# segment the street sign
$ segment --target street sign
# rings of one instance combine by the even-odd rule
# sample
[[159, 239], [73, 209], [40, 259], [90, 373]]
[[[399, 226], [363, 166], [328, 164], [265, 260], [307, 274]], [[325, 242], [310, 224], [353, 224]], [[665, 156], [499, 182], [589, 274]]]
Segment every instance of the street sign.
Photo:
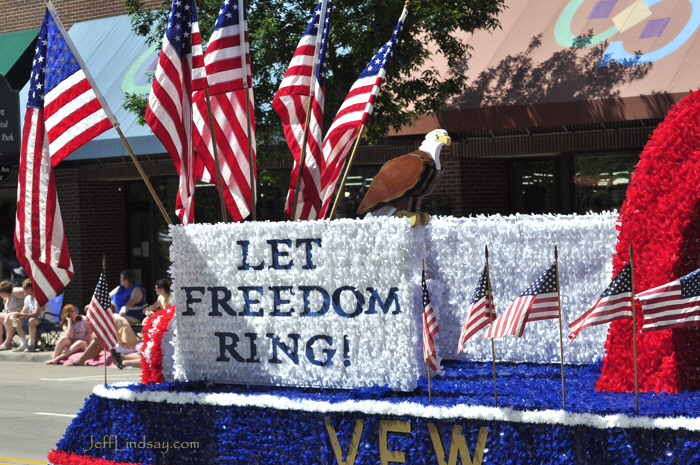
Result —
[[19, 93], [11, 90], [4, 77], [0, 76], [0, 184], [7, 181], [19, 163], [20, 147], [20, 128], [19, 105]]

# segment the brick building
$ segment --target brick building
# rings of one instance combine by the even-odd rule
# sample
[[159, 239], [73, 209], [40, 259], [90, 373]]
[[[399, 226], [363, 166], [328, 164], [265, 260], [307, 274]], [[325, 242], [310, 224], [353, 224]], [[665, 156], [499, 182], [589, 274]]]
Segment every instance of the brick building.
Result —
[[[475, 49], [459, 69], [448, 69], [437, 56], [432, 64], [445, 72], [467, 73], [471, 83], [467, 93], [447, 103], [440, 113], [424, 116], [410, 126], [391, 134], [386, 145], [360, 146], [339, 213], [350, 216], [361, 194], [382, 162], [417, 148], [424, 134], [439, 126], [448, 130], [453, 139], [452, 147], [443, 151], [444, 176], [437, 191], [423, 203], [427, 212], [454, 215], [532, 213], [581, 213], [620, 208], [632, 170], [649, 136], [673, 104], [694, 87], [695, 65], [700, 62], [696, 16], [691, 5], [669, 5], [665, 1], [650, 7], [636, 0], [551, 2], [544, 0], [508, 1], [508, 9], [499, 17], [503, 28], [492, 33], [478, 32], [468, 39]], [[118, 270], [127, 267], [137, 269], [149, 293], [154, 280], [168, 273], [168, 229], [121, 145], [103, 139], [86, 145], [55, 168], [58, 194], [76, 275], [66, 291], [66, 301], [86, 302], [93, 290], [103, 255], [107, 257], [109, 283], [116, 283]], [[140, 161], [173, 218], [176, 178], [172, 162], [147, 130], [122, 124], [128, 137], [132, 135]], [[108, 23], [81, 22], [125, 14], [120, 0], [56, 0], [56, 7], [67, 27], [76, 42], [95, 27], [104, 29]], [[287, 152], [267, 153], [258, 166], [274, 181], [259, 185], [259, 218], [280, 218], [291, 162]], [[0, 0], [8, 19], [0, 24], [0, 37], [38, 27], [44, 10], [40, 1]], [[17, 174], [0, 183], [0, 215], [8, 220], [0, 235], [12, 234]], [[212, 187], [197, 188], [197, 221], [217, 221], [218, 199]], [[131, 60], [148, 65], [144, 44], [143, 60]]]

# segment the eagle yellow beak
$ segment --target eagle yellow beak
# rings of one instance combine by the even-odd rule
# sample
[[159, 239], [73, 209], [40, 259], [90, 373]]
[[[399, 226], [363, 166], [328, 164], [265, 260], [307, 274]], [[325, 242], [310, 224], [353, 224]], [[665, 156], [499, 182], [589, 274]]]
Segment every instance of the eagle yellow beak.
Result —
[[447, 135], [436, 135], [436, 141], [439, 141], [444, 142], [445, 146], [449, 147], [451, 144], [451, 138]]

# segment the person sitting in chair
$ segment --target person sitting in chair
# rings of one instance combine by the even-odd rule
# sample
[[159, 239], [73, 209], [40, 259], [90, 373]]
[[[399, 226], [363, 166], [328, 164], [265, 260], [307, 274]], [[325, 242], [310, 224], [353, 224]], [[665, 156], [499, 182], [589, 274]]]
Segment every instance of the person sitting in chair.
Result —
[[[24, 289], [21, 287], [14, 287], [11, 281], [5, 280], [0, 283], [0, 296], [3, 302], [3, 309], [0, 313], [0, 340], [2, 340], [5, 333], [5, 319], [12, 313], [20, 312], [23, 307], [25, 295]], [[0, 350], [7, 350], [11, 348], [12, 343], [12, 339], [8, 337], [0, 346]]]
[[[31, 279], [25, 279], [22, 284], [26, 296], [24, 300], [22, 311], [10, 313], [5, 319], [5, 329], [7, 333], [7, 340], [11, 341], [14, 336], [15, 328], [20, 339], [20, 345], [13, 351], [18, 352], [28, 351], [29, 352], [36, 352], [37, 328], [43, 319], [46, 306], [39, 306], [34, 294], [33, 285]], [[28, 344], [25, 336], [27, 330], [30, 334]]]
[[111, 300], [116, 312], [123, 317], [126, 318], [129, 323], [136, 324], [140, 323], [144, 316], [143, 310], [146, 306], [145, 294], [145, 290], [140, 284], [136, 283], [135, 275], [133, 271], [129, 269], [124, 269], [120, 275], [120, 285], [112, 290], [110, 293]]

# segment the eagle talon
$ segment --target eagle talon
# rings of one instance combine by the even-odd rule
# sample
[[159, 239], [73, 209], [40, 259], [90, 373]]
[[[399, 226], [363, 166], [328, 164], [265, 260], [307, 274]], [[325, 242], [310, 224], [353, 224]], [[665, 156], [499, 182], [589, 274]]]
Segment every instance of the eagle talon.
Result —
[[414, 227], [419, 224], [423, 224], [423, 212], [412, 212], [404, 210], [400, 210], [393, 215], [396, 217], [401, 218], [405, 217], [409, 219], [412, 227]]
[[428, 213], [424, 212], [418, 212], [418, 213], [420, 216], [420, 224], [423, 226], [427, 226], [430, 220], [430, 216]]
[[420, 214], [419, 212], [410, 212], [406, 210], [400, 210], [395, 213], [394, 214], [395, 217], [400, 218], [408, 218], [411, 222], [411, 227], [412, 227], [416, 226], [419, 222], [418, 217]]

